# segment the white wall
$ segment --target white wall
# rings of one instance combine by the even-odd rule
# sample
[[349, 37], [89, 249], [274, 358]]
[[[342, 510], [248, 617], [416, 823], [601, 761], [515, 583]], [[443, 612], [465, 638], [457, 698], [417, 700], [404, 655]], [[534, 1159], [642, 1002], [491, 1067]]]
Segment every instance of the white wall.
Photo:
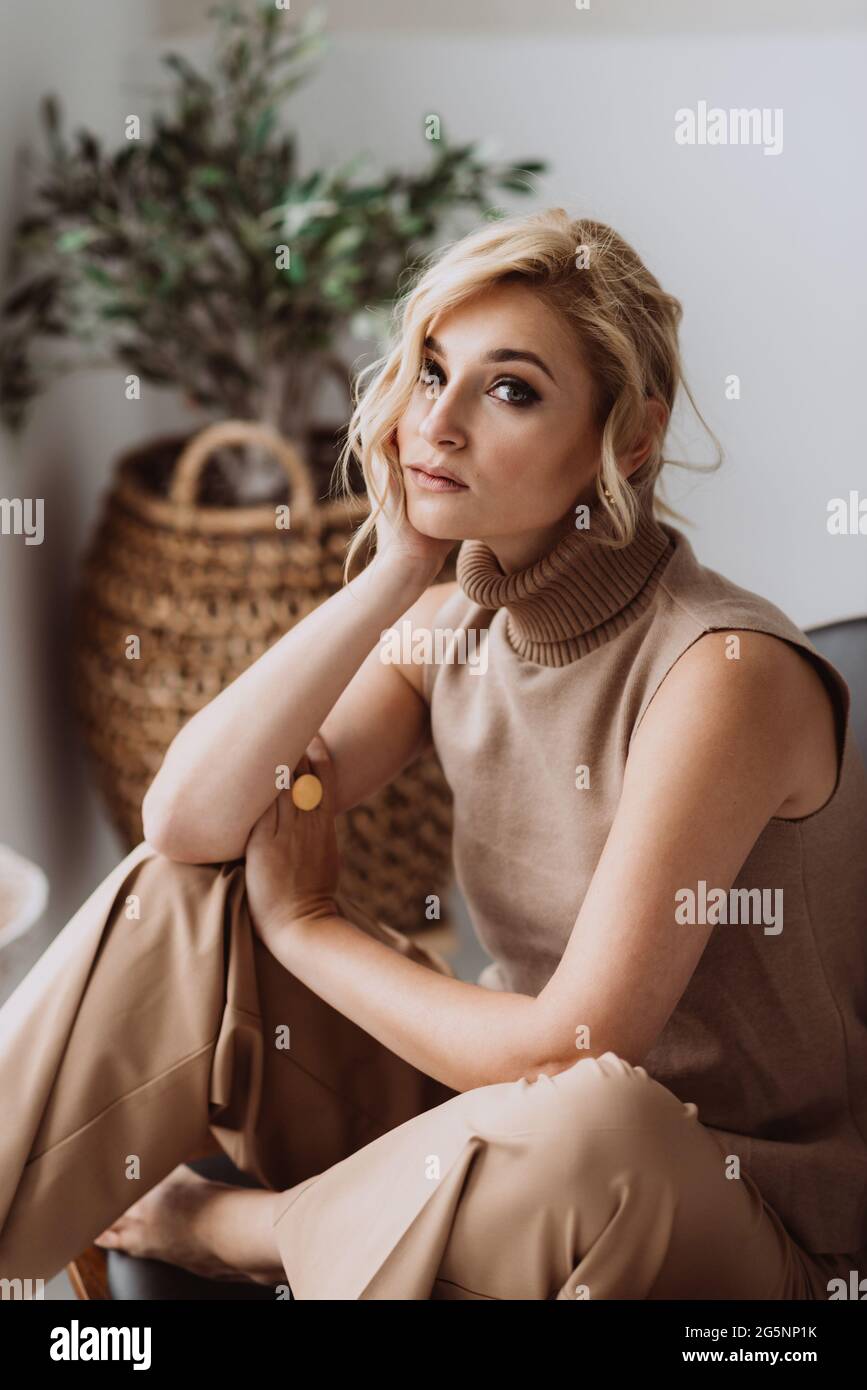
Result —
[[[425, 159], [419, 136], [423, 114], [435, 111], [458, 143], [479, 136], [497, 144], [503, 157], [545, 157], [551, 170], [519, 206], [560, 206], [610, 222], [636, 247], [659, 279], [684, 305], [682, 347], [692, 394], [728, 454], [721, 471], [703, 476], [674, 471], [670, 497], [697, 525], [689, 533], [704, 562], [784, 606], [801, 626], [867, 611], [867, 537], [830, 537], [826, 528], [827, 499], [867, 485], [861, 406], [865, 369], [867, 182], [863, 179], [867, 34], [685, 37], [674, 33], [581, 37], [579, 14], [566, 32], [497, 38], [496, 34], [340, 35], [327, 72], [296, 98], [310, 165], [357, 147], [387, 165]], [[783, 107], [783, 151], [773, 157], [754, 147], [678, 146], [673, 139], [675, 111], [704, 101], [720, 107]], [[687, 413], [688, 435], [672, 441], [675, 456], [709, 460], [714, 446]], [[734, 372], [741, 378], [741, 400], [725, 399], [725, 377]]]
[[[120, 372], [102, 370], [66, 376], [38, 400], [23, 436], [0, 435], [0, 497], [44, 498], [45, 538], [41, 545], [25, 546], [23, 536], [0, 536], [0, 841], [39, 863], [49, 876], [51, 897], [37, 930], [0, 952], [0, 1000], [25, 972], [29, 958], [61, 927], [125, 851], [87, 778], [78, 731], [71, 713], [67, 673], [70, 654], [67, 633], [73, 585], [81, 552], [96, 520], [100, 495], [109, 481], [114, 459], [124, 448], [165, 428], [188, 428], [198, 420], [177, 404], [171, 392], [147, 391], [139, 403], [123, 399]], [[120, 0], [41, 0], [37, 6], [2, 0], [0, 7], [0, 262], [5, 263], [12, 230], [26, 203], [25, 147], [37, 154], [43, 149], [36, 108], [43, 93], [54, 90], [64, 105], [67, 131], [84, 125], [115, 142], [122, 117], [131, 110], [147, 110], [142, 68], [151, 61], [157, 7]]]
[[[372, 167], [423, 165], [431, 152], [421, 137], [424, 116], [437, 112], [452, 140], [495, 142], [502, 157], [545, 157], [552, 169], [515, 208], [558, 205], [614, 223], [684, 304], [683, 346], [688, 377], [700, 407], [726, 447], [727, 462], [718, 474], [684, 479], [670, 494], [697, 524], [688, 532], [703, 561], [774, 600], [803, 626], [867, 611], [867, 537], [830, 537], [824, 527], [827, 499], [867, 485], [862, 436], [865, 302], [864, 73], [867, 45], [862, 4], [740, 3], [712, 7], [681, 3], [595, 5], [585, 14], [566, 3], [437, 4], [371, 0], [367, 5], [332, 4], [334, 47], [317, 77], [295, 97], [291, 113], [307, 167], [369, 151]], [[191, 420], [167, 393], [148, 392], [140, 404], [123, 401], [117, 372], [70, 377], [41, 400], [23, 440], [0, 440], [0, 496], [44, 496], [47, 538], [42, 547], [25, 547], [21, 538], [0, 538], [0, 837], [43, 865], [52, 881], [52, 901], [41, 932], [56, 931], [121, 853], [83, 774], [64, 683], [65, 623], [71, 581], [115, 457], [125, 445]], [[166, 39], [196, 48], [207, 4], [198, 0], [0, 0], [0, 189], [0, 256], [21, 206], [20, 146], [35, 143], [37, 98], [49, 88], [59, 92], [72, 120], [112, 137], [128, 110], [148, 111], [154, 53]], [[784, 108], [784, 149], [777, 158], [752, 147], [678, 147], [673, 140], [674, 111], [702, 100], [716, 106]], [[697, 426], [679, 444], [694, 458], [713, 452]], [[722, 391], [727, 373], [741, 376], [742, 400], [727, 402]]]

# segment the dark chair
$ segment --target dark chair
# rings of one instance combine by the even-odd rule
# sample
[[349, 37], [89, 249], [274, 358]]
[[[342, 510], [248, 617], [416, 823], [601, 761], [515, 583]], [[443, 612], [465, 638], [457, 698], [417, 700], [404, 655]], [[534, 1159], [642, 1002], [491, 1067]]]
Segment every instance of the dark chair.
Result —
[[850, 718], [853, 735], [859, 745], [863, 759], [867, 764], [867, 617], [859, 617], [810, 629], [805, 632], [817, 650], [839, 670], [849, 685], [852, 697]]
[[[69, 1267], [68, 1272], [79, 1297], [133, 1300], [274, 1299], [274, 1291], [270, 1287], [246, 1284], [232, 1284], [202, 1279], [160, 1262], [136, 1259], [118, 1251], [110, 1251], [106, 1262], [98, 1247], [92, 1247], [82, 1258]], [[867, 620], [867, 616], [809, 629], [806, 634], [818, 651], [834, 664], [849, 684], [852, 696], [850, 716], [853, 733], [867, 763]], [[241, 1186], [256, 1187], [257, 1183], [238, 1170], [224, 1154], [189, 1162], [189, 1166], [206, 1177]]]

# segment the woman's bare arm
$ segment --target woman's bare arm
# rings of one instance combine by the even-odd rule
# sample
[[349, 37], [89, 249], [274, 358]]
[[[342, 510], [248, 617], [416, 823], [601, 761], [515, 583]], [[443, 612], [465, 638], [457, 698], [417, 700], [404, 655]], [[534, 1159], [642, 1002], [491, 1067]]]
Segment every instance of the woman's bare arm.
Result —
[[771, 816], [809, 814], [825, 802], [837, 780], [837, 757], [833, 704], [815, 669], [794, 647], [767, 633], [740, 631], [740, 659], [729, 659], [727, 632], [704, 634], [680, 657], [662, 683], [632, 739], [618, 810], [576, 923], [558, 967], [538, 997], [548, 1036], [547, 1054], [557, 1071], [584, 1053], [576, 1052], [576, 1028], [587, 1025], [593, 1055], [611, 1049], [637, 1066], [655, 1044], [693, 974], [712, 932], [778, 932], [784, 929], [782, 917], [773, 925], [682, 924], [676, 916], [677, 893], [696, 891], [700, 880], [727, 893]]
[[277, 794], [276, 769], [283, 764], [292, 770], [320, 727], [336, 764], [338, 813], [390, 780], [420, 749], [426, 740], [427, 706], [419, 691], [418, 670], [383, 663], [379, 656], [380, 634], [406, 617], [431, 614], [442, 586], [427, 587], [443, 563], [384, 552], [348, 584], [302, 620], [185, 725], [172, 742], [142, 804], [145, 839], [161, 853], [183, 862], [208, 863], [241, 858], [250, 830]]
[[[782, 643], [763, 634], [741, 633], [741, 661], [726, 660], [725, 633], [702, 636], [666, 677], [633, 739], [621, 798], [607, 842], [561, 962], [538, 997], [491, 990], [442, 975], [395, 952], [339, 916], [274, 922], [263, 934], [269, 949], [299, 980], [405, 1060], [457, 1091], [563, 1070], [582, 1057], [613, 1051], [637, 1066], [657, 1039], [696, 967], [713, 927], [676, 923], [676, 893], [702, 879], [727, 891], [769, 818], [798, 802], [812, 809], [829, 794], [835, 778], [832, 707], [814, 672]], [[577, 1051], [576, 1029], [589, 1028], [590, 1046]], [[755, 927], [719, 926], [718, 931], [763, 930]], [[816, 742], [824, 750], [819, 760], [809, 750]]]

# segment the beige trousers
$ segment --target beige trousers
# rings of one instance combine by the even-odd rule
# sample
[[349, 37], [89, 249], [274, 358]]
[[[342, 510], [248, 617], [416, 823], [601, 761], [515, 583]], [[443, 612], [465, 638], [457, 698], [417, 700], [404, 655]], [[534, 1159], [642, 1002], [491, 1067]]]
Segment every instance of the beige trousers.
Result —
[[[238, 1167], [281, 1195], [273, 1230], [288, 1282], [297, 1299], [824, 1299], [833, 1274], [848, 1275], [851, 1257], [812, 1256], [800, 1251], [748, 1177], [726, 1180], [722, 1152], [691, 1106], [614, 1054], [582, 1059], [553, 1077], [505, 1082], [458, 1094], [412, 1067], [328, 1005], [277, 963], [251, 930], [242, 862], [187, 866], [166, 859], [142, 842], [109, 874], [52, 943], [0, 1011], [0, 1277], [49, 1279], [147, 1190], [214, 1136]], [[450, 968], [340, 895], [340, 907], [358, 926], [433, 969]]]

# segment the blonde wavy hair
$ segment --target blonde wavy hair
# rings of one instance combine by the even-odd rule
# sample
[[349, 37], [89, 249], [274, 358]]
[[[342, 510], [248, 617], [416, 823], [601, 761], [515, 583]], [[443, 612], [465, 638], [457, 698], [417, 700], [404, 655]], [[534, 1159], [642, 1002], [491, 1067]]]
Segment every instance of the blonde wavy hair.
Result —
[[[678, 336], [683, 311], [679, 300], [665, 292], [634, 250], [612, 227], [589, 219], [572, 219], [562, 207], [495, 221], [429, 255], [415, 271], [416, 281], [397, 298], [392, 308], [388, 351], [359, 372], [353, 387], [353, 412], [334, 472], [343, 495], [353, 497], [350, 479], [353, 458], [359, 463], [372, 507], [349, 544], [344, 565], [344, 583], [361, 545], [375, 536], [376, 522], [392, 490], [399, 509], [405, 508], [405, 488], [393, 434], [417, 384], [424, 354], [424, 340], [434, 319], [495, 284], [519, 282], [531, 286], [565, 324], [593, 379], [595, 424], [601, 431], [601, 465], [596, 484], [600, 507], [608, 513], [610, 537], [599, 542], [621, 548], [633, 539], [641, 506], [648, 501], [657, 517], [687, 520], [654, 493], [664, 463], [694, 470], [708, 467], [663, 457], [663, 446], [678, 387], [682, 386], [700, 421], [717, 444], [717, 457], [709, 469], [719, 468], [723, 457], [720, 443], [704, 421], [683, 375]], [[665, 420], [651, 426], [650, 455], [627, 481], [617, 464], [648, 430], [644, 401], [651, 396], [666, 405]]]

